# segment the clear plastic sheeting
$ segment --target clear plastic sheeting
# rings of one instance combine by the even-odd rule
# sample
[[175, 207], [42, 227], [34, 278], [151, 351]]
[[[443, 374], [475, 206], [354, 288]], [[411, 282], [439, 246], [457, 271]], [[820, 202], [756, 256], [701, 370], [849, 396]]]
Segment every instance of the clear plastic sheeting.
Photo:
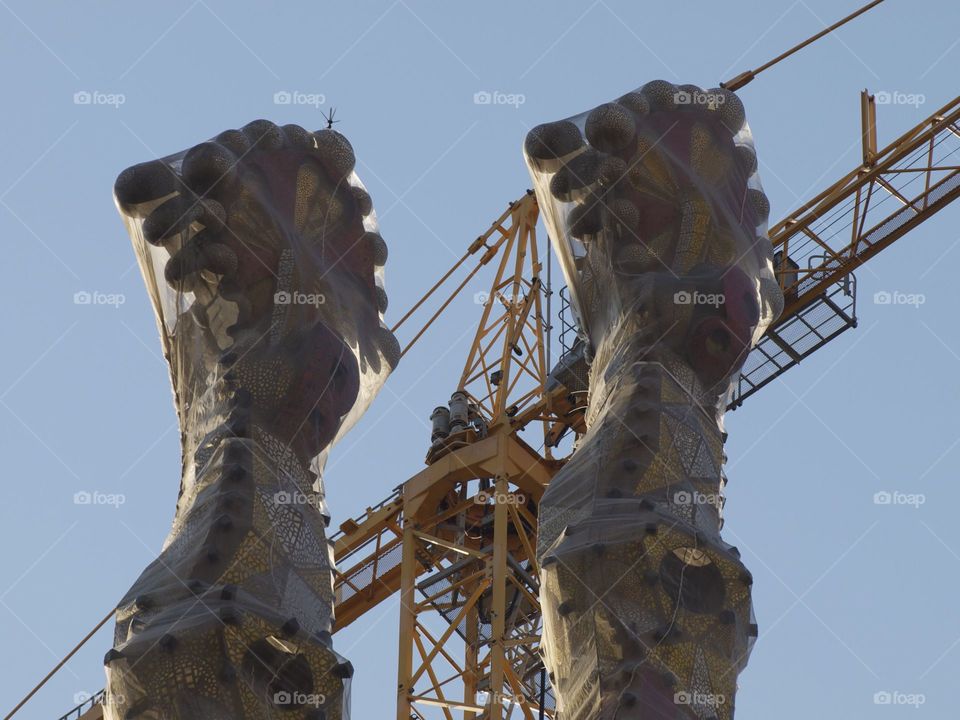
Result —
[[769, 204], [757, 177], [757, 159], [742, 103], [733, 92], [655, 81], [578, 116], [535, 127], [525, 139], [525, 154], [541, 209], [568, 284], [590, 364], [587, 431], [572, 458], [552, 481], [540, 504], [538, 546], [545, 631], [544, 653], [563, 720], [650, 718], [732, 718], [737, 675], [744, 666], [756, 632], [750, 598], [751, 575], [740, 562], [739, 553], [720, 538], [724, 455], [723, 410], [747, 353], [782, 310], [783, 300], [773, 273], [771, 248], [766, 232]]
[[259, 120], [177, 154], [126, 169], [116, 181], [115, 198], [128, 229], [156, 315], [164, 354], [169, 364], [181, 432], [183, 471], [174, 524], [158, 559], [149, 565], [118, 605], [114, 648], [107, 653], [105, 714], [108, 719], [348, 718], [351, 665], [332, 650], [333, 564], [321, 471], [330, 448], [365, 410], [399, 358], [399, 345], [382, 321], [387, 302], [382, 276], [388, 250], [378, 231], [371, 199], [354, 172], [354, 151], [344, 135], [328, 129], [314, 132]]

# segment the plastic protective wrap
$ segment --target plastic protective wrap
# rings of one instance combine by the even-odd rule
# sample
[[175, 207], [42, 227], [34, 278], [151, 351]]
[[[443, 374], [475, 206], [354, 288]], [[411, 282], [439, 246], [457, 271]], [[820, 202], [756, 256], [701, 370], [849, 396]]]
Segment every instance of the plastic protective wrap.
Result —
[[387, 305], [382, 275], [387, 253], [370, 199], [354, 171], [354, 151], [344, 136], [330, 129], [311, 133], [295, 125], [279, 126], [260, 120], [174, 155], [126, 169], [114, 188], [156, 314], [164, 355], [169, 364], [181, 432], [183, 471], [174, 524], [158, 559], [148, 566], [118, 606], [114, 648], [107, 655], [107, 719], [348, 718], [350, 665], [332, 650], [333, 556], [327, 538], [322, 469], [331, 446], [362, 414], [399, 358], [399, 347], [382, 320]]
[[591, 367], [586, 433], [572, 457], [551, 483], [540, 504], [538, 546], [545, 631], [543, 647], [563, 720], [647, 718], [731, 718], [737, 674], [744, 667], [756, 632], [750, 598], [751, 575], [739, 561], [739, 553], [720, 538], [724, 455], [722, 416], [729, 393], [750, 348], [782, 310], [782, 296], [773, 274], [771, 246], [765, 232], [769, 205], [757, 177], [757, 160], [742, 104], [733, 92], [656, 81], [581, 115], [535, 127], [525, 140], [525, 154], [542, 212], [568, 284]]

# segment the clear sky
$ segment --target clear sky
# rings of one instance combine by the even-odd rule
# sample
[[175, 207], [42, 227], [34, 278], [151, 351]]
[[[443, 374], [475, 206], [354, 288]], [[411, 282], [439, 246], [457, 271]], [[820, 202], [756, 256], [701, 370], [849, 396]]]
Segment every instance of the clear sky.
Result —
[[[656, 78], [708, 87], [758, 65], [855, 8], [854, 0], [508, 2], [396, 1], [255, 3], [219, 0], [77, 3], [0, 0], [0, 92], [5, 106], [0, 171], [0, 232], [6, 276], [0, 287], [5, 338], [0, 355], [0, 446], [4, 467], [0, 523], [0, 635], [4, 649], [0, 704], [4, 713], [106, 613], [158, 551], [172, 519], [179, 481], [179, 445], [168, 380], [147, 298], [110, 191], [117, 173], [131, 164], [176, 151], [259, 117], [320, 128], [322, 111], [334, 105], [360, 161], [358, 171], [374, 198], [390, 253], [387, 281], [394, 321], [530, 183], [520, 147], [529, 126], [581, 112]], [[860, 325], [729, 415], [727, 537], [752, 571], [760, 637], [740, 684], [737, 718], [954, 717], [960, 659], [958, 473], [960, 458], [960, 325], [957, 321], [960, 202], [897, 243], [858, 273]], [[859, 162], [859, 89], [914, 93], [926, 103], [880, 106], [878, 122], [883, 145], [958, 94], [960, 9], [954, 0], [891, 0], [742, 89], [776, 221]], [[404, 361], [369, 412], [332, 454], [326, 482], [335, 525], [360, 513], [422, 467], [431, 409], [454, 391], [478, 309], [468, 291]], [[335, 637], [336, 646], [355, 666], [354, 718], [392, 717], [396, 683], [396, 598]], [[103, 687], [102, 656], [112, 643], [109, 625], [21, 712], [28, 718], [57, 718], [73, 706], [75, 694]], [[872, 499], [880, 490], [924, 494], [923, 505], [878, 506]], [[920, 306], [876, 305], [872, 296], [880, 291], [924, 294]], [[921, 695], [924, 704], [878, 706], [873, 697], [882, 691]], [[77, 505], [76, 492], [122, 494], [122, 505]], [[474, 93], [497, 91], [524, 97], [514, 104], [475, 104]], [[278, 91], [314, 95], [317, 104], [275, 104]], [[116, 296], [113, 304], [75, 304], [79, 292]]]

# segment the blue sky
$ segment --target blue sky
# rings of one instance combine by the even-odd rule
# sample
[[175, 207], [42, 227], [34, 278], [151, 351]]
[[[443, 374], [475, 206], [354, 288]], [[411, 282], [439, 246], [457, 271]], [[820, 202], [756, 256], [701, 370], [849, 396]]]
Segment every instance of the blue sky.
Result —
[[[110, 192], [116, 173], [131, 164], [188, 147], [221, 131], [261, 117], [318, 129], [331, 105], [357, 152], [361, 177], [373, 196], [390, 253], [386, 279], [394, 321], [530, 183], [519, 148], [529, 126], [580, 112], [656, 78], [709, 87], [765, 60], [855, 8], [849, 0], [637, 2], [465, 3], [406, 0], [347, 3], [264, 3], [175, 0], [165, 3], [0, 1], [0, 92], [5, 100], [3, 158], [0, 164], [0, 235], [7, 274], [0, 291], [6, 337], [0, 357], [0, 443], [5, 469], [0, 514], [0, 631], [6, 651], [0, 698], [5, 713], [117, 601], [158, 550], [172, 520], [179, 479], [179, 444], [167, 374], [145, 292]], [[955, 711], [955, 674], [960, 666], [960, 615], [955, 611], [960, 541], [953, 505], [959, 502], [960, 421], [954, 413], [960, 389], [960, 326], [956, 319], [959, 203], [895, 244], [858, 273], [860, 325], [728, 415], [728, 495], [725, 533], [752, 570], [760, 637], [740, 684], [738, 718], [880, 717], [941, 718]], [[959, 9], [952, 0], [891, 1], [764, 75], [742, 91], [776, 220], [859, 163], [859, 89], [920, 94], [926, 103], [879, 107], [881, 146], [955, 96]], [[467, 291], [405, 359], [367, 415], [333, 452], [326, 483], [335, 525], [375, 503], [422, 466], [431, 409], [454, 391], [478, 308]], [[335, 637], [338, 650], [355, 664], [354, 717], [387, 717], [393, 712], [396, 678], [396, 598]], [[21, 713], [27, 718], [56, 718], [72, 707], [75, 693], [100, 689], [111, 630], [104, 628]], [[883, 490], [924, 495], [922, 505], [876, 505], [872, 496]], [[874, 304], [874, 292], [922, 293], [920, 306]], [[74, 494], [86, 491], [122, 495], [122, 505], [76, 505]], [[922, 705], [876, 705], [879, 692], [922, 695]], [[479, 92], [523, 96], [512, 104], [475, 104]], [[74, 304], [78, 291], [114, 297], [114, 303]], [[275, 104], [277, 92], [300, 93], [301, 104]]]

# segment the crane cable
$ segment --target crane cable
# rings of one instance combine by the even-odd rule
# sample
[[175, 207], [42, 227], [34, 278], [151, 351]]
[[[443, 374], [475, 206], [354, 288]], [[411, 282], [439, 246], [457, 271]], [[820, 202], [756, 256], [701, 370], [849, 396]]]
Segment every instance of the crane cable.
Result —
[[113, 617], [115, 610], [111, 609], [109, 613], [56, 665], [9, 713], [5, 716], [3, 720], [9, 720], [45, 685], [47, 681], [67, 663], [73, 656], [109, 619]]
[[[507, 209], [498, 219], [493, 222], [488, 230], [473, 241], [464, 254], [390, 329], [393, 333], [424, 304], [440, 286], [444, 284], [467, 259], [481, 250], [485, 251], [480, 257], [476, 265], [461, 282], [402, 350], [400, 357], [403, 357], [481, 269], [497, 255], [507, 240], [508, 234], [503, 225], [525, 198], [521, 198], [509, 203]], [[491, 245], [486, 244], [497, 230], [500, 234]], [[533, 194], [528, 190], [527, 195]]]
[[735, 91], [749, 83], [760, 73], [790, 56], [871, 9], [885, 0], [874, 0], [853, 13], [786, 51], [758, 68], [754, 70], [745, 71], [728, 81], [720, 84], [720, 87], [730, 90]]

